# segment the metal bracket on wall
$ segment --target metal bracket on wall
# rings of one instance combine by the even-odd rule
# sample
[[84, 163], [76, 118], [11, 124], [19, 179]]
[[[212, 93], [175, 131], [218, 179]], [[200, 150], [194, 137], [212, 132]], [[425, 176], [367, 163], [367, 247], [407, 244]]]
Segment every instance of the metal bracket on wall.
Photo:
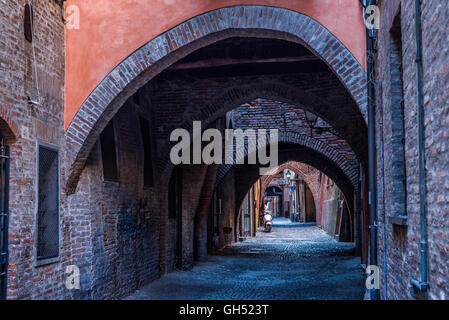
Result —
[[64, 3], [67, 1], [65, 0], [52, 0], [61, 7], [61, 18], [64, 24], [67, 24], [68, 21], [65, 19], [64, 8]]

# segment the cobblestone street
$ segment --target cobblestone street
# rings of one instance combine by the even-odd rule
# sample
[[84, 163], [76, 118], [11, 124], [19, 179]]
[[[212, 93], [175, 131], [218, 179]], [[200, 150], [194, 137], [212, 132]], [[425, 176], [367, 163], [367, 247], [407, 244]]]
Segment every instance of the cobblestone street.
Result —
[[169, 274], [137, 291], [125, 299], [215, 299], [265, 299], [269, 300], [288, 299], [362, 299], [364, 293], [362, 272], [360, 268], [360, 258], [353, 256], [353, 244], [337, 242], [316, 226], [290, 226], [283, 224], [274, 227], [271, 233], [258, 232], [258, 236], [228, 247], [219, 255], [210, 255], [207, 262], [198, 264], [191, 271], [177, 271]]

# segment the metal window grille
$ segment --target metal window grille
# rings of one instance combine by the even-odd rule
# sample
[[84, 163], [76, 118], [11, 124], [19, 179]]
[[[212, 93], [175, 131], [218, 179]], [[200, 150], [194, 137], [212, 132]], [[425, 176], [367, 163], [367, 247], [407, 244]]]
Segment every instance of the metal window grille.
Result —
[[40, 260], [54, 258], [59, 255], [59, 175], [58, 152], [43, 146], [39, 146], [39, 171], [38, 194], [38, 219], [37, 223], [38, 227], [37, 246], [37, 259]]

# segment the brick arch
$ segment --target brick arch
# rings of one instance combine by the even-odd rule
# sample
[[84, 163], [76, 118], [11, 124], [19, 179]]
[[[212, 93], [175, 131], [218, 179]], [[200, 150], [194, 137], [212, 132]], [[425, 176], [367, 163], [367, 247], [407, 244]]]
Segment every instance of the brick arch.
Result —
[[[281, 141], [282, 137], [280, 137], [279, 162], [279, 167], [291, 161], [303, 163], [308, 165], [322, 172], [332, 179], [344, 194], [349, 203], [353, 203], [354, 188], [354, 184], [344, 172], [342, 168], [321, 153], [313, 149], [307, 148], [303, 152], [293, 151], [289, 151], [285, 152], [282, 148], [287, 145], [292, 146], [299, 146], [292, 141], [287, 139], [292, 136], [286, 135], [287, 140]], [[236, 185], [235, 207], [239, 209], [244, 197], [252, 185], [260, 178], [258, 165], [244, 165], [240, 166], [234, 165], [222, 165], [213, 169], [214, 171], [218, 169], [217, 178], [215, 181], [215, 186], [209, 185], [205, 187], [209, 193], [212, 193], [215, 187], [219, 185], [223, 180], [224, 176], [232, 170], [239, 170], [243, 168], [242, 174], [237, 174], [239, 181]], [[164, 170], [160, 175], [165, 178], [160, 179], [159, 188], [161, 191], [159, 195], [160, 210], [161, 214], [160, 225], [160, 244], [161, 270], [166, 270], [167, 257], [168, 251], [168, 217], [166, 213], [168, 209], [168, 185], [174, 166], [171, 162], [168, 162]], [[317, 141], [310, 144], [312, 146], [321, 142], [314, 139], [313, 140]], [[222, 170], [227, 170], [224, 174]], [[238, 210], [236, 210], [236, 215], [238, 214]], [[303, 137], [305, 138], [312, 139], [309, 137]], [[354, 209], [350, 208], [351, 212]], [[213, 165], [208, 167], [215, 167]]]
[[[355, 188], [342, 171], [341, 169], [328, 159], [314, 150], [305, 150], [304, 152], [292, 151], [282, 151], [280, 148], [279, 157], [279, 166], [291, 161], [303, 163], [308, 165], [322, 172], [333, 180], [342, 192], [349, 203], [353, 203]], [[241, 165], [231, 168], [234, 170], [236, 179], [235, 202], [235, 207], [239, 209], [246, 194], [250, 188], [260, 177], [258, 165]], [[353, 213], [353, 208], [349, 208]], [[236, 215], [238, 214], [238, 210], [236, 210]]]
[[[244, 86], [239, 86], [225, 89], [211, 101], [207, 101], [200, 113], [190, 117], [187, 117], [179, 127], [186, 129], [192, 134], [192, 121], [202, 121], [203, 127], [204, 128], [212, 124], [216, 120], [222, 117], [228, 112], [245, 103], [252, 101], [257, 98], [268, 99], [297, 106], [300, 109], [311, 110], [328, 123], [335, 123], [326, 114], [326, 110], [332, 110], [331, 103], [317, 96], [293, 86], [282, 83], [268, 81], [260, 83], [254, 83]], [[347, 175], [354, 185], [357, 185], [358, 173], [358, 164], [354, 161], [348, 160], [346, 156], [348, 151], [340, 152], [340, 150], [317, 139], [312, 138], [306, 135], [292, 132], [287, 132], [279, 131], [279, 142], [290, 143], [308, 147], [321, 153], [336, 163]], [[167, 141], [166, 145], [160, 149], [167, 150], [162, 153], [158, 163], [163, 172], [160, 176], [164, 179], [170, 176], [173, 166], [170, 161], [169, 156], [171, 146], [171, 142]], [[355, 158], [361, 158], [362, 163], [365, 156], [363, 153], [364, 148], [357, 143], [353, 147], [350, 142], [346, 140], [350, 148], [352, 147], [351, 154]], [[222, 172], [224, 166], [221, 166], [217, 179], [219, 183], [224, 176]], [[345, 130], [344, 127], [348, 127], [346, 123], [336, 123], [340, 130]], [[239, 157], [245, 157], [247, 154], [240, 154]], [[352, 150], [360, 150], [357, 153]]]
[[[332, 165], [326, 165], [326, 167], [330, 167], [334, 166], [334, 172], [338, 171], [343, 177], [337, 178], [337, 181], [344, 181], [349, 183], [345, 190], [346, 191], [355, 187], [358, 182], [358, 165], [347, 160], [344, 154], [330, 145], [306, 135], [292, 132], [287, 132], [279, 131], [279, 144], [282, 145], [284, 144], [307, 148], [313, 154], [319, 154], [328, 163], [332, 163]], [[162, 158], [158, 166], [161, 168], [160, 181], [161, 190], [168, 190], [168, 185], [174, 166], [169, 160], [169, 147], [167, 147], [168, 152], [165, 153], [166, 156]], [[215, 169], [217, 170], [215, 185], [219, 185], [230, 171], [238, 165], [232, 164], [222, 164]], [[236, 159], [246, 159], [249, 150], [245, 149], [245, 151], [235, 155]], [[334, 179], [333, 172], [326, 171], [319, 167], [318, 169]], [[165, 207], [168, 198], [161, 198], [162, 203]], [[314, 163], [311, 159], [307, 164], [314, 168]], [[186, 126], [191, 126], [191, 122]], [[244, 99], [243, 101], [249, 101]]]
[[366, 77], [364, 69], [342, 42], [317, 21], [301, 13], [282, 8], [252, 5], [243, 5], [217, 9], [192, 18], [153, 39], [130, 55], [105, 77], [80, 107], [67, 129], [66, 138], [68, 147], [67, 164], [70, 169], [67, 184], [67, 193], [74, 193], [82, 170], [92, 147], [103, 129], [128, 98], [147, 82], [175, 62], [200, 48], [224, 39], [237, 36], [274, 38], [288, 40], [302, 44], [326, 62], [344, 85], [358, 106], [360, 113], [366, 121], [367, 113], [367, 101], [364, 92]]
[[290, 161], [279, 166], [274, 174], [269, 176], [261, 176], [261, 189], [263, 193], [274, 178], [286, 169], [288, 169], [294, 172], [306, 183], [310, 190], [311, 190], [315, 205], [315, 208], [319, 208], [320, 192], [318, 184], [314, 183], [313, 179], [318, 178], [320, 172], [316, 169], [306, 164]]
[[7, 144], [11, 144], [15, 142], [18, 138], [20, 136], [18, 127], [16, 123], [12, 118], [10, 114], [7, 109], [2, 106], [0, 106], [0, 132], [2, 132], [5, 138]]
[[[246, 86], [240, 86], [226, 89], [219, 95], [212, 100], [207, 102], [201, 110], [201, 114], [196, 114], [193, 118], [189, 117], [178, 127], [186, 129], [192, 134], [192, 121], [202, 121], [203, 129], [228, 112], [234, 109], [238, 106], [251, 101], [257, 98], [261, 98], [290, 104], [302, 109], [308, 109], [324, 107], [324, 109], [330, 108], [330, 104], [322, 99], [303, 90], [281, 83], [273, 83], [269, 81], [263, 83], [253, 84]], [[343, 151], [329, 144], [306, 135], [293, 132], [285, 132], [280, 129], [279, 136], [279, 143], [291, 144], [308, 148], [321, 154], [335, 164], [346, 176], [353, 186], [356, 186], [358, 182], [358, 163], [347, 157], [347, 150]], [[160, 178], [160, 185], [165, 187], [165, 182], [169, 180], [174, 166], [171, 162], [169, 156], [172, 144], [168, 143], [160, 149], [165, 150], [161, 155], [158, 165], [161, 171]], [[234, 165], [223, 165], [219, 166], [216, 184], [217, 186], [222, 181], [224, 177]], [[246, 152], [237, 154], [235, 159], [247, 157], [247, 149]], [[303, 104], [307, 104], [310, 107], [304, 108]], [[354, 155], [353, 150], [350, 155]]]
[[[358, 182], [358, 173], [357, 164], [349, 162], [339, 151], [328, 144], [324, 143], [321, 141], [302, 134], [289, 132], [285, 132], [279, 131], [279, 144], [290, 144], [301, 147], [305, 147], [320, 154], [333, 163], [344, 173], [346, 177], [351, 183], [354, 188]], [[233, 164], [224, 164], [220, 166], [217, 178], [217, 184], [221, 182], [229, 171], [237, 165]], [[236, 159], [246, 159], [248, 155], [248, 151], [246, 148], [245, 151], [235, 155]]]
[[350, 129], [345, 121], [341, 121], [341, 115], [335, 111], [335, 107], [332, 102], [311, 93], [293, 85], [279, 82], [273, 82], [267, 79], [266, 81], [245, 85], [241, 85], [225, 89], [212, 100], [206, 102], [200, 114], [195, 115], [196, 119], [191, 117], [186, 119], [181, 126], [183, 128], [191, 129], [192, 120], [202, 120], [206, 127], [224, 115], [226, 112], [230, 111], [243, 104], [258, 98], [267, 99], [297, 106], [298, 108], [313, 112], [326, 122], [331, 125], [341, 134], [347, 138], [346, 142], [363, 162], [365, 156], [364, 151], [365, 150], [364, 141], [357, 137], [352, 136]]

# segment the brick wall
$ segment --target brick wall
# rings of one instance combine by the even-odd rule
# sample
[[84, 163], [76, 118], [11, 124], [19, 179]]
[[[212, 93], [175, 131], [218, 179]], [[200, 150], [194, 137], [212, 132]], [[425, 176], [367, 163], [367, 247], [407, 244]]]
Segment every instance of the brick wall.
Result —
[[[70, 207], [70, 214], [75, 220], [71, 226], [72, 245], [77, 249], [72, 251], [71, 262], [81, 268], [81, 291], [74, 292], [73, 298], [116, 299], [131, 293], [143, 285], [176, 268], [191, 269], [200, 249], [203, 260], [207, 240], [205, 228], [198, 232], [208, 214], [208, 206], [214, 187], [216, 168], [203, 165], [182, 166], [180, 170], [182, 178], [182, 212], [181, 239], [179, 239], [178, 219], [168, 219], [168, 181], [162, 183], [156, 162], [154, 166], [155, 187], [144, 187], [143, 174], [143, 147], [140, 132], [138, 116], [151, 117], [151, 107], [143, 102], [141, 107], [130, 100], [119, 111], [112, 120], [116, 129], [119, 176], [118, 181], [104, 181], [102, 174], [102, 165], [100, 147], [96, 143], [81, 176], [77, 192], [69, 197]], [[177, 253], [177, 244], [179, 240], [181, 244], [181, 254]]]
[[[34, 1], [34, 37], [33, 41], [35, 54], [33, 56], [33, 45], [24, 38], [24, 10], [25, 0], [0, 1], [0, 118], [8, 124], [15, 136], [14, 143], [10, 145], [11, 166], [10, 179], [10, 212], [9, 247], [8, 297], [12, 299], [51, 298], [61, 296], [63, 283], [63, 271], [61, 263], [35, 268], [36, 258], [37, 173], [36, 162], [38, 141], [53, 145], [61, 150], [60, 154], [61, 164], [64, 160], [64, 129], [63, 124], [64, 106], [64, 28], [60, 16], [60, 8], [52, 1]], [[61, 244], [61, 260], [65, 260], [69, 253], [64, 248], [68, 246], [66, 227], [69, 218], [62, 209], [60, 219], [62, 227]], [[28, 96], [40, 105], [27, 104]], [[61, 190], [61, 208], [65, 207], [65, 199]]]
[[[363, 120], [365, 112], [364, 71], [337, 39], [308, 18], [300, 15], [294, 20], [308, 23], [307, 35], [293, 25], [288, 27], [325, 58], [343, 80], [344, 84], [331, 72], [313, 76], [307, 74], [208, 79], [158, 79], [146, 86], [142, 104], [138, 105], [126, 99], [152, 77], [153, 70], [162, 70], [168, 62], [162, 62], [141, 77], [130, 76], [126, 84], [133, 78], [131, 85], [125, 89], [125, 77], [149, 66], [147, 52], [139, 51], [129, 59], [140, 59], [139, 67], [134, 68], [136, 61], [126, 60], [93, 92], [65, 134], [64, 131], [64, 31], [59, 8], [53, 1], [34, 2], [36, 62], [32, 45], [23, 39], [23, 8], [25, 1], [1, 1], [0, 29], [8, 35], [0, 38], [0, 116], [9, 126], [16, 141], [11, 145], [10, 258], [8, 293], [11, 299], [94, 298], [118, 298], [130, 293], [144, 284], [173, 269], [176, 225], [167, 218], [168, 206], [167, 183], [172, 169], [166, 160], [168, 149], [167, 138], [172, 128], [191, 125], [191, 120], [204, 120], [207, 125], [239, 104], [260, 96], [285, 99], [300, 105], [307, 102], [343, 131], [357, 148], [355, 154], [362, 155], [366, 146], [362, 136], [354, 133], [366, 129]], [[36, 239], [37, 187], [36, 160], [38, 140], [60, 148], [60, 261], [36, 268]], [[209, 197], [212, 189], [206, 167], [187, 167], [183, 173], [184, 188], [183, 205], [183, 241], [182, 266], [188, 268], [192, 266], [197, 248], [194, 242], [195, 216], [207, 209], [198, 207], [198, 199]], [[241, 167], [225, 177], [233, 187], [218, 190], [223, 204], [220, 227], [224, 234], [220, 247], [234, 240], [236, 205], [251, 186], [238, 183], [243, 179], [252, 184], [258, 168]], [[103, 181], [102, 162], [98, 136], [112, 117], [116, 128], [119, 179], [115, 182]], [[143, 185], [143, 152], [137, 117], [139, 113], [151, 119], [154, 144], [155, 169], [156, 185], [150, 189]], [[322, 158], [313, 158], [310, 153], [297, 158], [287, 154], [283, 160], [316, 161], [318, 168], [337, 173], [349, 191], [353, 189], [349, 178]], [[77, 265], [81, 272], [81, 291], [70, 291], [65, 288], [65, 270], [68, 265]], [[271, 15], [273, 10], [256, 7], [248, 11], [253, 17]], [[169, 59], [177, 59], [190, 50], [198, 49], [196, 41], [192, 46]], [[337, 140], [330, 142], [334, 147], [348, 150], [347, 144]], [[345, 115], [355, 126], [347, 127], [339, 120]], [[40, 102], [38, 106], [27, 104], [27, 97]], [[351, 163], [355, 161], [354, 153], [343, 156]], [[65, 189], [69, 177], [76, 180], [69, 189]], [[218, 34], [207, 39], [216, 41], [226, 36]], [[315, 92], [318, 86], [335, 89]], [[338, 113], [329, 107], [335, 104], [339, 105]], [[155, 47], [158, 39], [143, 48]], [[115, 107], [106, 108], [114, 97]], [[210, 31], [217, 27], [211, 19]], [[288, 113], [295, 112], [290, 104]], [[257, 35], [249, 31], [242, 35]], [[275, 34], [261, 31], [265, 36]], [[258, 23], [255, 18], [247, 23]], [[245, 18], [245, 14], [232, 23]]]
[[[410, 282], [412, 278], [420, 279], [420, 230], [418, 145], [417, 98], [417, 83], [415, 57], [415, 13], [414, 1], [381, 1], [381, 17], [382, 25], [379, 35], [378, 53], [376, 58], [378, 87], [378, 124], [384, 123], [378, 126], [378, 180], [379, 200], [378, 204], [380, 220], [379, 236], [380, 262], [382, 279], [387, 279], [389, 299], [449, 299], [448, 269], [449, 249], [447, 243], [449, 238], [448, 227], [448, 196], [449, 186], [447, 182], [448, 138], [446, 127], [449, 123], [448, 106], [449, 101], [448, 86], [448, 59], [447, 34], [449, 30], [448, 7], [439, 1], [422, 1], [423, 51], [425, 119], [425, 143], [427, 206], [429, 281], [430, 287], [427, 295], [417, 294], [415, 298], [410, 293]], [[390, 61], [390, 30], [394, 17], [399, 13], [401, 18], [404, 104], [405, 161], [407, 187], [406, 191], [407, 215], [406, 225], [393, 225], [389, 219], [401, 205], [400, 200], [394, 197], [398, 190], [392, 180], [396, 174], [392, 156], [398, 151], [393, 134], [396, 125], [392, 108], [392, 89], [396, 91], [395, 84], [391, 82]], [[385, 227], [386, 245], [386, 275], [383, 269], [384, 258], [383, 227]], [[384, 298], [384, 281], [381, 281], [382, 286], [381, 294]]]
[[160, 257], [160, 213], [158, 185], [151, 187], [144, 187], [143, 162], [143, 149], [139, 126], [132, 125], [139, 122], [138, 116], [141, 112], [136, 105], [128, 102], [113, 119], [116, 130], [117, 155], [119, 175], [118, 181], [107, 181], [103, 180], [100, 146], [96, 144], [89, 158], [80, 180], [80, 185], [76, 193], [69, 197], [71, 218], [75, 221], [70, 225], [72, 246], [76, 248], [71, 253], [71, 262], [81, 268], [81, 290], [73, 292], [73, 298], [114, 299], [130, 294], [143, 285], [159, 277]]

